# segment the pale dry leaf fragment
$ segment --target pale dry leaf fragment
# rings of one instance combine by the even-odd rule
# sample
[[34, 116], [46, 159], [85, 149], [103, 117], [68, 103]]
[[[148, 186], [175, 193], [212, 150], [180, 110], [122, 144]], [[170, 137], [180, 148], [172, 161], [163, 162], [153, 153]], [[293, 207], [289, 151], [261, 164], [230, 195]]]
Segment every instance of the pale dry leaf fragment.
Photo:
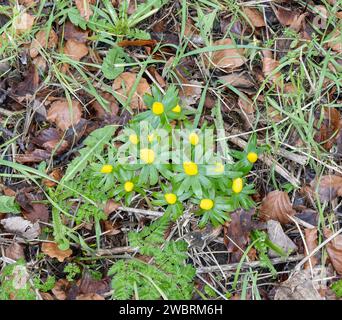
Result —
[[[270, 241], [280, 247], [287, 254], [297, 251], [297, 247], [293, 241], [287, 236], [283, 230], [281, 225], [278, 221], [272, 220], [268, 220], [267, 223], [267, 231]], [[270, 257], [275, 257], [279, 256], [279, 254], [271, 249], [270, 249], [268, 253]]]
[[75, 0], [76, 6], [79, 11], [81, 16], [87, 21], [89, 21], [90, 15], [91, 17], [93, 13], [90, 7], [90, 1], [88, 0]]
[[40, 228], [39, 223], [33, 223], [20, 217], [12, 217], [4, 219], [3, 218], [0, 222], [4, 227], [7, 232], [13, 233], [24, 238], [28, 240], [32, 240], [38, 237], [40, 233]]
[[258, 9], [254, 8], [247, 7], [243, 7], [243, 11], [246, 15], [250, 21], [250, 22], [253, 26], [257, 28], [266, 26], [265, 25], [265, 23], [264, 18], [262, 14]]
[[24, 251], [23, 247], [18, 243], [16, 242], [14, 242], [8, 246], [5, 250], [5, 256], [13, 260], [18, 260], [24, 258], [25, 258]]
[[242, 97], [240, 96], [238, 100], [238, 105], [240, 109], [240, 114], [241, 112], [242, 116], [245, 121], [245, 127], [248, 129], [252, 128], [253, 124], [255, 120], [255, 110], [253, 101], [247, 97], [246, 96]]
[[292, 207], [288, 194], [285, 192], [276, 190], [267, 194], [267, 195], [263, 200], [259, 209], [260, 213], [260, 218], [266, 220], [270, 220], [270, 219], [278, 221], [283, 224], [285, 224], [291, 221], [287, 215], [294, 216], [295, 212]]
[[[337, 235], [330, 241], [326, 244], [326, 247], [329, 258], [336, 272], [340, 275], [342, 275], [342, 235]], [[327, 228], [324, 228], [323, 231], [325, 238], [328, 238], [333, 235], [333, 232]]]
[[68, 40], [67, 39], [64, 49], [64, 53], [70, 57], [72, 59], [76, 61], [79, 61], [88, 54], [88, 48], [86, 45], [86, 44], [80, 42], [72, 39]]
[[[306, 245], [309, 253], [305, 252], [307, 256], [308, 255], [318, 246], [318, 237], [317, 228], [314, 228], [310, 229], [306, 228], [304, 232]], [[311, 263], [311, 267], [314, 267], [318, 262], [318, 258], [314, 255], [309, 259]], [[308, 262], [307, 261], [304, 265], [305, 270], [306, 269], [310, 268], [310, 263]]]
[[263, 69], [264, 76], [268, 77], [274, 82], [276, 82], [281, 76], [281, 74], [278, 70], [278, 72], [274, 72], [275, 69], [280, 65], [278, 61], [272, 58], [272, 56], [270, 52], [268, 51], [264, 51], [263, 53], [264, 55], [262, 61], [263, 65]]
[[227, 38], [213, 42], [213, 46], [221, 46], [225, 45], [232, 46], [232, 48], [215, 51], [212, 52], [209, 63], [209, 67], [213, 68], [217, 68], [229, 70], [240, 67], [246, 62], [246, 58], [244, 56], [244, 49], [236, 48], [232, 40]]
[[51, 243], [44, 242], [42, 245], [42, 252], [46, 254], [50, 257], [53, 258], [58, 258], [56, 259], [60, 262], [63, 262], [64, 260], [72, 255], [72, 249], [62, 250], [58, 248], [58, 244], [56, 243], [51, 242]]
[[[146, 94], [151, 94], [151, 90], [150, 86], [145, 78], [141, 77], [135, 89], [134, 84], [136, 83], [137, 75], [132, 72], [124, 72], [117, 77], [114, 81], [112, 87], [114, 91], [118, 93], [125, 102], [132, 93], [132, 97], [130, 103], [130, 107], [133, 109], [147, 109], [143, 101], [143, 96]], [[132, 90], [134, 90], [133, 95]]]
[[317, 286], [311, 277], [310, 270], [301, 270], [291, 275], [289, 279], [281, 283], [276, 291], [275, 295], [274, 300], [323, 300], [317, 289]]
[[276, 16], [280, 23], [284, 26], [289, 26], [297, 19], [298, 19], [299, 14], [296, 11], [288, 9], [285, 9], [281, 7], [278, 7], [280, 8], [274, 10], [274, 12]]
[[14, 18], [13, 26], [17, 33], [19, 34], [24, 33], [31, 30], [33, 26], [35, 18], [31, 15], [25, 12], [21, 12], [16, 18]]
[[332, 49], [332, 50], [337, 52], [340, 53], [342, 52], [342, 34], [340, 30], [338, 29], [336, 29], [330, 33], [329, 37], [329, 41], [327, 42], [327, 46]]
[[342, 196], [342, 178], [341, 176], [333, 175], [324, 175], [324, 176], [314, 179], [310, 184], [314, 192], [316, 192], [319, 197], [321, 201], [331, 201], [335, 199], [337, 197]]
[[58, 42], [58, 37], [54, 30], [52, 29], [51, 29], [47, 40], [47, 32], [44, 30], [39, 31], [35, 36], [35, 38], [32, 42], [30, 48], [30, 54], [31, 58], [35, 58], [39, 53], [40, 48], [48, 48], [50, 49], [56, 47], [56, 46]]
[[50, 122], [55, 123], [57, 127], [64, 131], [68, 129], [69, 127], [77, 125], [81, 119], [82, 114], [82, 110], [80, 102], [76, 100], [72, 100], [70, 107], [67, 99], [59, 99], [61, 100], [54, 101], [51, 106], [47, 113], [47, 120]]

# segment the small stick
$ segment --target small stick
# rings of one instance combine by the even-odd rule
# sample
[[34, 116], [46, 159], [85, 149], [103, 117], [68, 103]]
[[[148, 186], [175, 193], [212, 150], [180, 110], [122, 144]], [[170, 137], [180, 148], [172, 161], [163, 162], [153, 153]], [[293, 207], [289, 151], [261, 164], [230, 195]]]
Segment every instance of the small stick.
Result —
[[164, 213], [156, 211], [140, 209], [127, 207], [119, 207], [118, 210], [135, 213], [138, 214], [148, 216], [160, 217], [163, 216]]
[[[224, 271], [232, 271], [236, 270], [239, 264], [240, 263], [232, 263], [232, 264], [216, 266], [204, 267], [198, 268], [197, 271], [198, 274], [203, 273], [217, 272]], [[284, 263], [294, 262], [302, 259], [304, 256], [303, 254], [299, 254], [295, 256], [291, 256], [285, 259], [282, 257], [271, 259], [272, 264], [274, 265]], [[249, 268], [249, 267], [253, 268], [261, 266], [261, 262], [259, 261], [254, 261], [250, 262], [246, 262], [242, 264], [242, 268]]]

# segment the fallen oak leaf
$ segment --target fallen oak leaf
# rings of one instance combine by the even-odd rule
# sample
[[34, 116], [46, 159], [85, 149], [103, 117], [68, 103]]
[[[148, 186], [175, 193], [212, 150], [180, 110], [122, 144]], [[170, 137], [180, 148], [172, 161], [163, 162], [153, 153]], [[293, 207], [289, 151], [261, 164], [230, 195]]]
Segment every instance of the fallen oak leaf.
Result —
[[311, 187], [314, 192], [316, 192], [319, 197], [321, 201], [331, 201], [338, 197], [342, 197], [342, 178], [341, 176], [331, 175], [324, 175], [313, 180], [310, 184]]
[[278, 221], [283, 224], [289, 223], [291, 221], [287, 215], [293, 216], [295, 214], [295, 210], [293, 210], [288, 194], [285, 192], [276, 190], [267, 194], [265, 198], [262, 201], [261, 205], [259, 209], [260, 213], [260, 218], [264, 220], [274, 220]]
[[63, 250], [62, 250], [58, 248], [58, 244], [53, 242], [44, 242], [42, 245], [42, 252], [52, 258], [58, 258], [56, 259], [60, 262], [63, 262], [66, 258], [70, 257], [72, 254], [73, 253], [71, 249]]
[[[330, 241], [326, 244], [326, 247], [329, 258], [334, 268], [339, 275], [342, 275], [342, 235], [337, 235]], [[325, 238], [330, 238], [333, 234], [333, 232], [327, 228], [324, 228], [323, 231]]]
[[57, 127], [64, 131], [68, 129], [69, 127], [74, 126], [81, 120], [82, 110], [80, 102], [76, 100], [72, 100], [71, 106], [70, 107], [67, 99], [61, 99], [52, 103], [50, 108], [47, 113], [47, 120], [50, 122], [55, 123]]

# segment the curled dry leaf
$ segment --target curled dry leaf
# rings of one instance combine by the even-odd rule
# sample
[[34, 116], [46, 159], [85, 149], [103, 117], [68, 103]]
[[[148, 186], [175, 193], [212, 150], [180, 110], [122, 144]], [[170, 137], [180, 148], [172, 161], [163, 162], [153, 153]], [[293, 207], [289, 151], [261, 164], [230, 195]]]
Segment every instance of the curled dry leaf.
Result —
[[254, 8], [247, 7], [243, 7], [243, 12], [245, 13], [249, 20], [252, 25], [257, 28], [266, 26], [265, 25], [265, 23], [264, 18], [262, 14], [258, 9]]
[[233, 47], [233, 48], [220, 50], [212, 52], [209, 63], [209, 67], [213, 68], [217, 68], [229, 70], [240, 67], [245, 63], [246, 59], [243, 55], [245, 51], [242, 49], [234, 48], [234, 42], [230, 39], [224, 39], [213, 42], [213, 46], [219, 46], [228, 45]]
[[45, 204], [32, 202], [38, 200], [36, 196], [30, 193], [24, 192], [26, 191], [20, 191], [16, 196], [16, 200], [20, 206], [22, 208], [24, 217], [28, 220], [34, 223], [38, 221], [48, 222], [49, 218], [49, 212], [48, 208]]
[[[296, 272], [287, 280], [281, 283], [275, 294], [274, 300], [321, 300], [323, 299], [320, 295], [316, 287], [317, 285], [312, 278], [309, 270], [301, 270]], [[319, 279], [319, 275], [314, 278]]]
[[30, 65], [30, 66], [28, 70], [25, 75], [25, 77], [23, 81], [19, 82], [12, 92], [12, 94], [24, 98], [19, 98], [19, 101], [24, 100], [26, 96], [31, 96], [34, 94], [38, 87], [39, 81], [39, 75], [37, 69], [34, 65]]
[[[339, 275], [342, 275], [342, 235], [337, 235], [330, 241], [326, 244], [326, 248], [328, 253], [329, 258], [334, 268]], [[328, 238], [333, 235], [333, 232], [327, 228], [324, 228], [323, 231], [325, 238]]]
[[104, 208], [104, 212], [107, 216], [116, 210], [121, 206], [120, 203], [115, 202], [113, 199], [108, 199], [106, 203]]
[[109, 291], [109, 283], [108, 279], [96, 280], [93, 279], [91, 275], [87, 271], [82, 278], [79, 287], [79, 292], [82, 294], [101, 294], [105, 293]]
[[310, 185], [314, 192], [316, 192], [319, 197], [321, 201], [331, 201], [335, 199], [337, 197], [342, 196], [342, 178], [341, 176], [331, 175], [325, 175], [321, 177], [318, 177], [311, 182]]
[[[308, 254], [305, 250], [306, 255], [310, 254], [318, 245], [318, 239], [317, 228], [313, 228], [311, 229], [305, 229], [304, 233], [305, 235], [305, 240], [308, 251]], [[313, 267], [318, 263], [318, 259], [316, 255], [315, 255], [310, 258], [311, 265], [311, 267]], [[310, 263], [308, 262], [307, 261], [304, 265], [305, 270], [306, 269], [310, 268]]]
[[7, 232], [13, 233], [28, 240], [32, 240], [38, 237], [40, 233], [40, 228], [39, 223], [33, 223], [20, 217], [12, 217], [4, 219], [0, 221], [3, 226]]
[[264, 50], [263, 53], [263, 57], [262, 61], [263, 65], [263, 72], [265, 77], [269, 77], [271, 81], [275, 82], [281, 77], [281, 73], [279, 72], [274, 73], [274, 71], [279, 65], [279, 61], [273, 59], [272, 54], [270, 51]]
[[40, 48], [48, 48], [50, 49], [56, 47], [58, 41], [58, 37], [56, 33], [55, 33], [53, 29], [51, 29], [47, 40], [47, 32], [44, 30], [39, 31], [36, 35], [34, 40], [32, 42], [30, 48], [30, 54], [31, 58], [35, 58], [39, 53]]
[[69, 290], [70, 284], [66, 279], [58, 279], [60, 280], [56, 281], [54, 288], [51, 290], [52, 292], [55, 296], [57, 300], [66, 300], [67, 296], [67, 291]]
[[57, 127], [64, 131], [70, 127], [76, 125], [81, 119], [82, 113], [82, 109], [80, 104], [77, 100], [73, 100], [70, 107], [67, 99], [61, 99], [52, 103], [50, 108], [47, 113], [47, 120], [50, 122], [55, 123]]
[[276, 9], [275, 8], [274, 12], [279, 22], [284, 26], [289, 26], [295, 22], [298, 19], [299, 15], [295, 10], [290, 10], [280, 7]]
[[264, 220], [270, 220], [270, 219], [278, 221], [283, 224], [285, 224], [291, 221], [287, 215], [294, 216], [295, 212], [292, 207], [288, 194], [285, 192], [276, 190], [267, 194], [267, 195], [263, 200], [259, 209], [260, 213], [260, 218]]
[[72, 59], [76, 61], [79, 61], [88, 54], [88, 47], [84, 43], [76, 41], [77, 40], [69, 39], [71, 40], [67, 40], [64, 49], [64, 53], [70, 57]]
[[329, 42], [327, 43], [328, 47], [335, 51], [339, 53], [342, 53], [342, 35], [340, 30], [336, 28], [334, 31], [333, 30], [329, 36]]
[[103, 120], [108, 117], [114, 117], [118, 115], [119, 110], [119, 106], [117, 101], [112, 94], [106, 92], [101, 95], [108, 103], [107, 108], [108, 106], [109, 111], [108, 113], [96, 99], [92, 104], [92, 106], [94, 109], [98, 118]]
[[39, 163], [46, 160], [50, 158], [51, 154], [51, 153], [45, 150], [39, 149], [35, 149], [34, 151], [25, 153], [26, 154], [17, 154], [15, 157], [16, 161], [20, 163]]
[[90, 7], [90, 0], [75, 0], [76, 6], [79, 11], [81, 16], [87, 21], [89, 21], [90, 15], [91, 17], [93, 13]]
[[[268, 220], [267, 223], [267, 230], [270, 241], [280, 247], [285, 253], [289, 254], [296, 251], [298, 249], [294, 242], [287, 236], [283, 230], [281, 225], [278, 221], [272, 220]], [[276, 257], [280, 255], [276, 252], [270, 249], [268, 253], [270, 257]]]
[[22, 12], [14, 19], [13, 26], [17, 33], [21, 34], [31, 30], [34, 23], [34, 19], [36, 19], [31, 15], [25, 12]]
[[[48, 176], [57, 181], [61, 180], [63, 174], [61, 170], [62, 169], [56, 168]], [[45, 186], [49, 187], [53, 187], [57, 185], [57, 183], [51, 180], [47, 179], [43, 179], [42, 182]]]
[[175, 75], [176, 73], [179, 83], [180, 81], [179, 96], [182, 102], [182, 105], [189, 106], [194, 104], [197, 102], [201, 95], [202, 89], [201, 83], [198, 82], [193, 80], [189, 80], [184, 76], [180, 70], [180, 69], [175, 68]]
[[50, 257], [53, 258], [58, 258], [56, 259], [60, 262], [63, 262], [64, 260], [72, 255], [72, 251], [71, 249], [63, 250], [59, 249], [57, 243], [52, 243], [54, 242], [49, 243], [45, 242], [42, 245], [42, 252], [46, 254]]
[[252, 218], [255, 212], [254, 209], [247, 211], [242, 209], [233, 212], [230, 216], [232, 221], [225, 223], [224, 228], [224, 236], [225, 234], [224, 240], [227, 247], [227, 251], [233, 253], [236, 261], [240, 259], [247, 244], [249, 240], [249, 234], [253, 227]]
[[123, 100], [126, 101], [130, 94], [133, 89], [134, 92], [130, 102], [130, 107], [133, 109], [144, 109], [146, 108], [143, 102], [143, 98], [144, 94], [151, 94], [151, 90], [149, 84], [145, 78], [141, 78], [135, 89], [134, 87], [137, 77], [136, 73], [130, 72], [124, 72], [117, 77], [114, 81], [112, 86], [114, 91], [118, 93]]
[[8, 246], [5, 250], [5, 255], [6, 257], [11, 259], [14, 260], [24, 259], [25, 257], [24, 250], [22, 246], [18, 243], [14, 242]]

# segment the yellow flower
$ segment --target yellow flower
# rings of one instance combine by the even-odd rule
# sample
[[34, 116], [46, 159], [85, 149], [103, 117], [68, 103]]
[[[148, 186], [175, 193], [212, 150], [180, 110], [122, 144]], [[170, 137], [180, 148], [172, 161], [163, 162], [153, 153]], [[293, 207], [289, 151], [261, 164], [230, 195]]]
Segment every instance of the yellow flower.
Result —
[[133, 190], [134, 186], [134, 184], [130, 181], [126, 181], [124, 185], [124, 188], [126, 192], [131, 192]]
[[148, 136], [148, 142], [150, 142], [150, 143], [154, 141], [155, 139], [155, 137], [153, 133], [149, 135]]
[[154, 162], [155, 160], [155, 152], [151, 149], [150, 149], [145, 148], [140, 150], [140, 159], [147, 164], [150, 164]]
[[215, 169], [213, 170], [217, 173], [223, 173], [225, 168], [224, 169], [224, 165], [222, 163], [218, 162], [215, 164]]
[[103, 165], [100, 171], [102, 173], [108, 174], [112, 172], [113, 170], [113, 166], [108, 164], [104, 165]]
[[192, 132], [189, 136], [188, 138], [190, 143], [193, 145], [197, 145], [199, 142], [199, 136], [194, 132]]
[[249, 152], [247, 155], [247, 158], [249, 162], [254, 163], [257, 161], [258, 157], [257, 153], [253, 152]]
[[232, 189], [234, 193], [240, 193], [242, 191], [243, 187], [243, 182], [242, 178], [237, 178], [233, 180]]
[[196, 163], [189, 161], [191, 162], [184, 162], [183, 164], [183, 168], [185, 173], [190, 176], [193, 176], [198, 174], [198, 167]]
[[200, 208], [204, 210], [211, 210], [213, 207], [214, 206], [214, 202], [210, 199], [202, 199], [200, 202]]
[[139, 143], [139, 139], [137, 135], [136, 134], [132, 134], [129, 136], [129, 140], [132, 144], [137, 145]]
[[164, 105], [160, 102], [154, 102], [152, 106], [152, 112], [156, 115], [161, 115], [164, 111]]
[[181, 112], [181, 108], [178, 104], [171, 110], [176, 113], [180, 113]]
[[174, 194], [172, 193], [168, 193], [164, 195], [165, 199], [168, 204], [175, 204], [177, 200], [177, 196]]

